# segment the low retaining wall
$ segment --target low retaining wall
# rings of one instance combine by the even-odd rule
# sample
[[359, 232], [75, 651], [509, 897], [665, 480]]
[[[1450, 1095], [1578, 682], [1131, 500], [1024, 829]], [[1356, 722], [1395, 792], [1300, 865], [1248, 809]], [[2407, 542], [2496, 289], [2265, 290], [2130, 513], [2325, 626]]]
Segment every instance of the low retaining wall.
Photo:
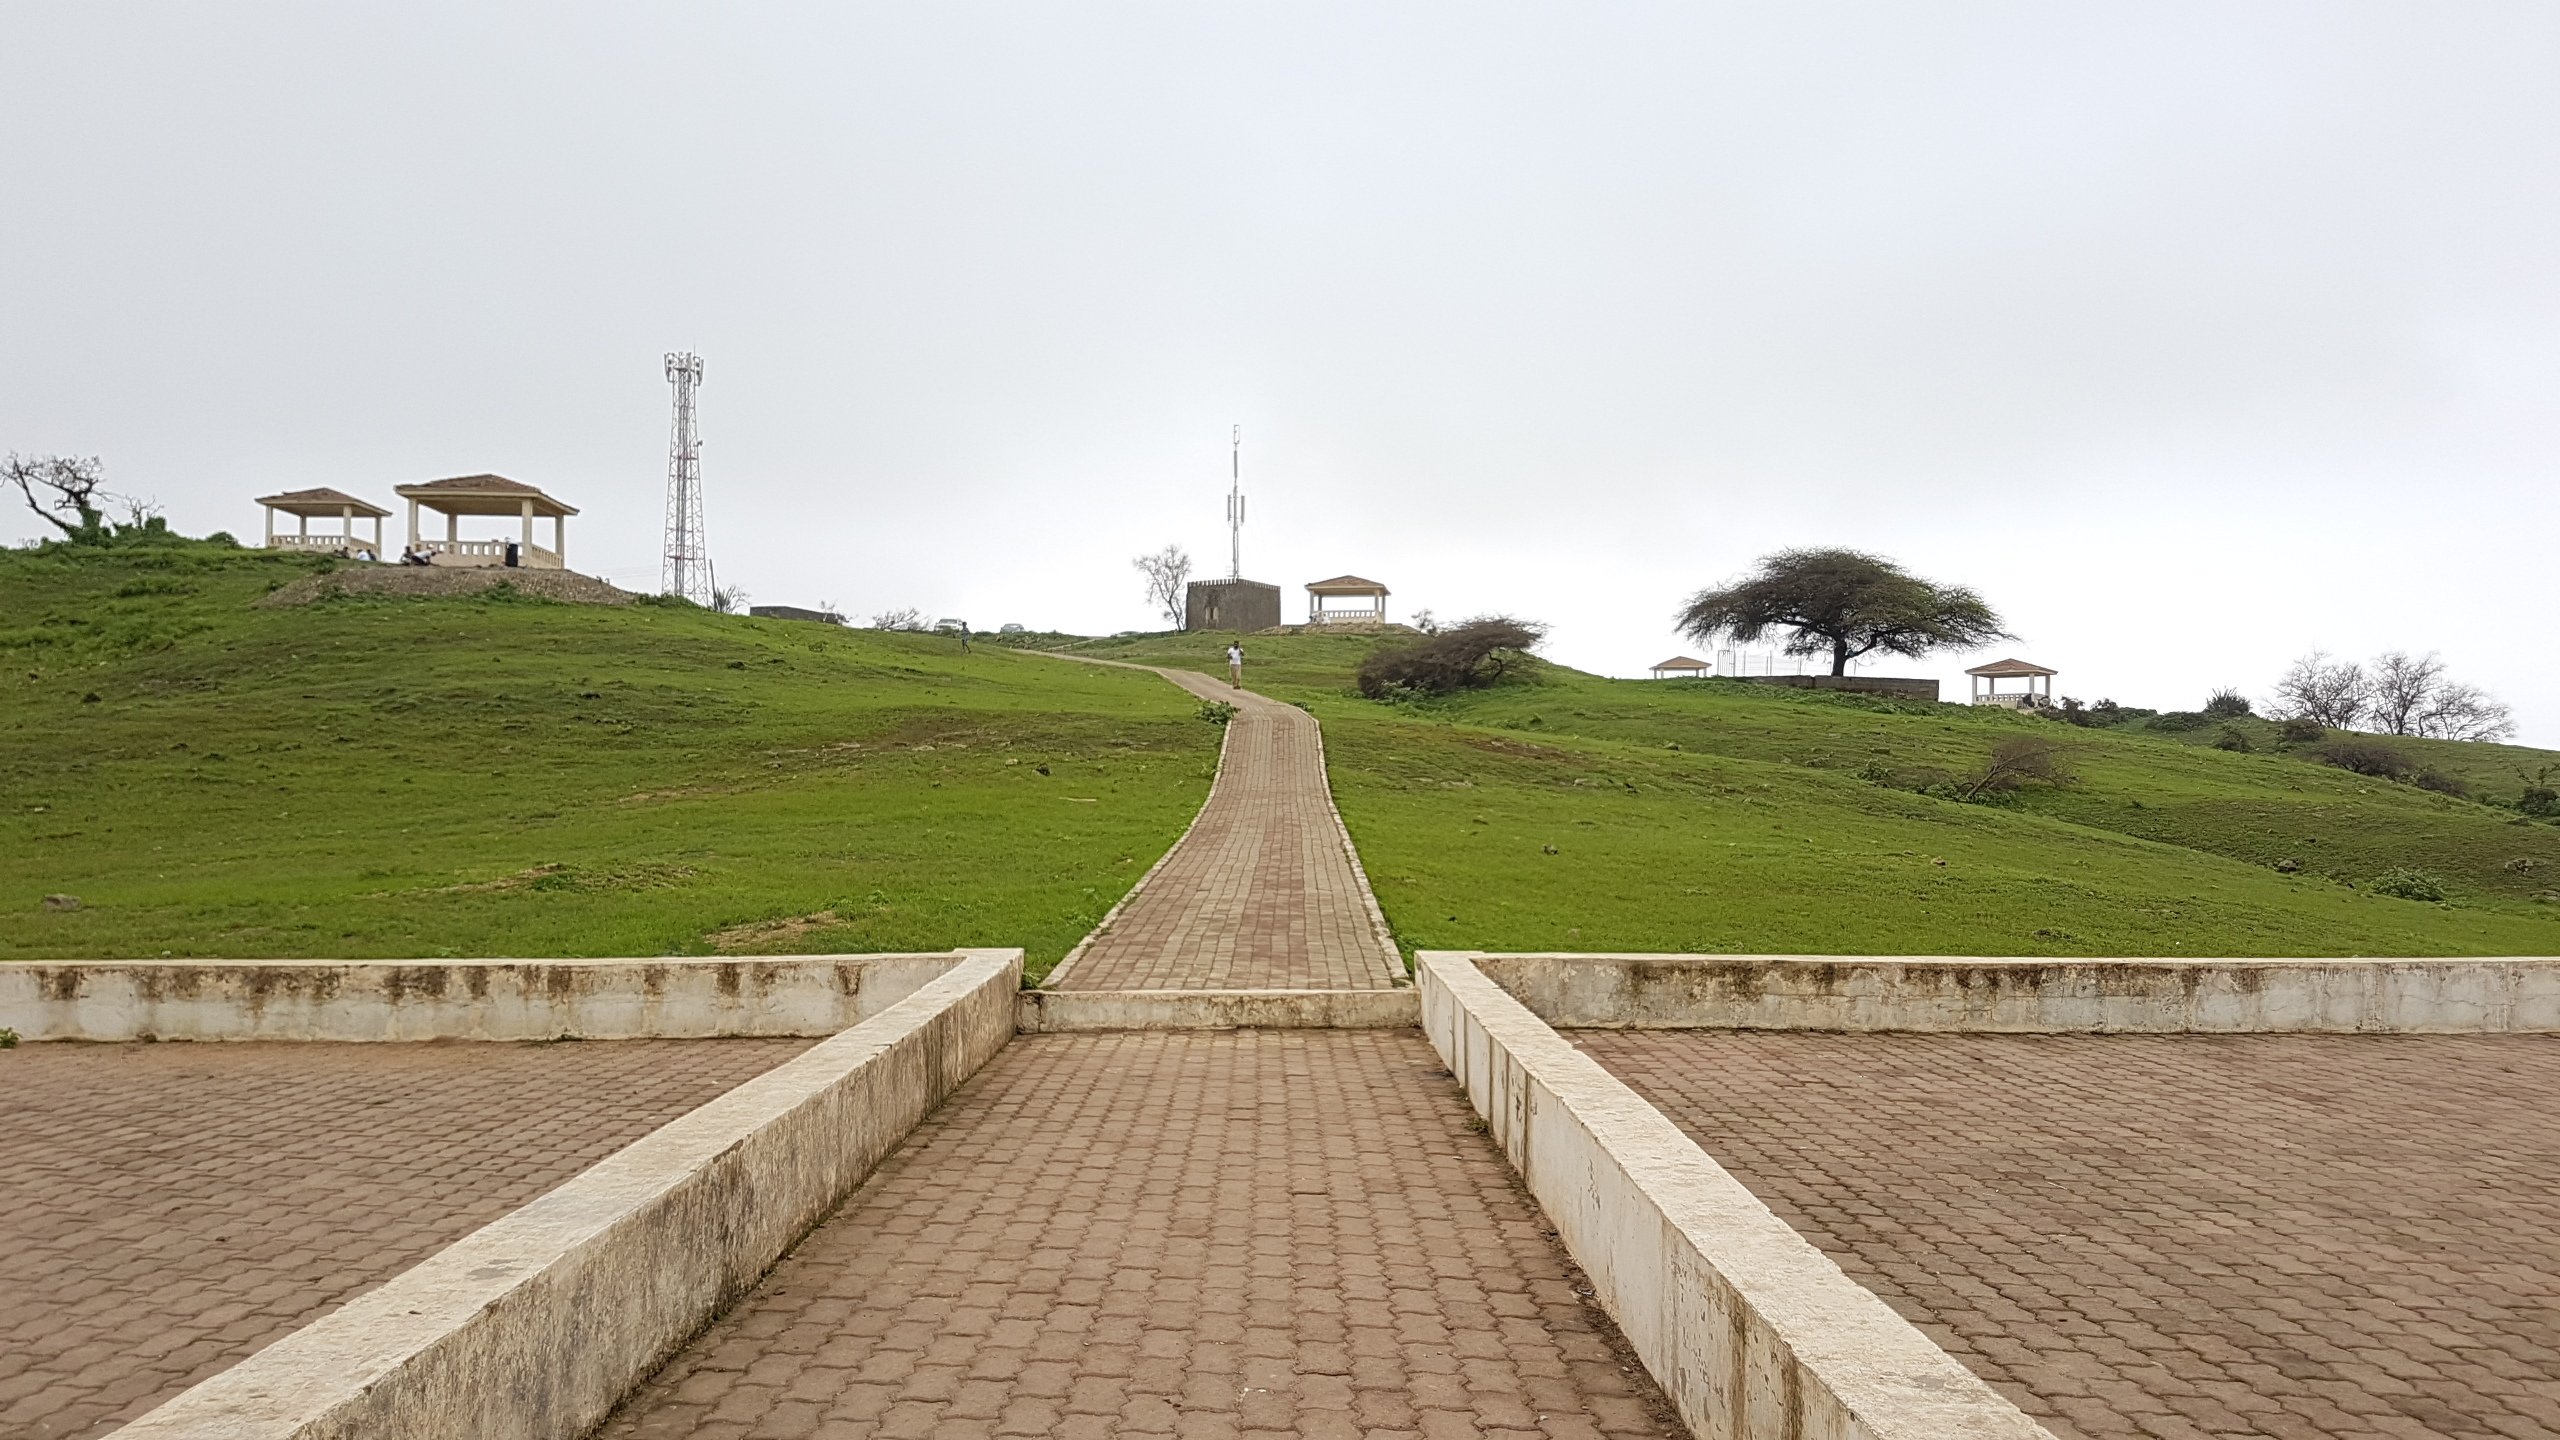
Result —
[[1413, 989], [1311, 991], [1257, 990], [1029, 991], [1019, 996], [1018, 1026], [1023, 1033], [1125, 1030], [1277, 1028], [1403, 1028], [1418, 1023], [1419, 1003]]
[[1427, 952], [1418, 958], [1424, 1029], [1592, 1282], [1599, 1298], [1695, 1436], [1727, 1440], [2052, 1440], [2049, 1434], [1789, 1228], [1656, 1110], [1563, 1039], [1462, 955]]
[[2020, 959], [1659, 955], [1469, 954], [1475, 966], [1552, 1026], [1590, 1028], [1741, 1028], [1783, 1030], [2045, 1033], [2497, 1033], [2560, 1031], [2560, 959]]
[[1788, 676], [1747, 676], [1733, 677], [1750, 683], [1783, 687], [1871, 694], [1900, 699], [1936, 702], [1940, 697], [1940, 682], [1933, 678], [1916, 678], [1810, 675]]
[[833, 1035], [889, 1008], [953, 966], [958, 952], [932, 954], [735, 958], [533, 960], [0, 962], [0, 1023], [28, 1041], [241, 1040], [364, 1041], [601, 1039]]
[[675, 1349], [747, 1290], [933, 1108], [1012, 1037], [1021, 951], [955, 951], [944, 974], [874, 1017], [660, 1129], [548, 1194], [151, 1411], [116, 1433], [127, 1440], [449, 1440], [565, 1440], [585, 1433]]

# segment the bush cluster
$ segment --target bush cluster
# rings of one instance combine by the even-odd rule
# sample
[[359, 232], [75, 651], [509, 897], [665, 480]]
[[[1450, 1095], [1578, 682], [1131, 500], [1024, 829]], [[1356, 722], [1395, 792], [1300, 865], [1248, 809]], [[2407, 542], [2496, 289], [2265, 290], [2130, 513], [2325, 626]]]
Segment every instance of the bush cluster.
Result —
[[2442, 881], [2431, 873], [2409, 868], [2395, 868], [2375, 878], [2369, 887], [2377, 893], [2407, 900], [2431, 903], [2442, 902], [2446, 897]]
[[2053, 708], [2040, 708], [2040, 712], [2054, 719], [2089, 728], [2104, 728], [2150, 717], [2158, 712], [2144, 708], [2123, 706], [2110, 699], [2103, 699], [2092, 705], [2085, 705], [2076, 698], [2066, 696]]
[[2361, 775], [2398, 781], [2412, 778], [2419, 767], [2401, 747], [2379, 737], [2349, 734], [2326, 740], [2307, 752], [2313, 760]]
[[1513, 669], [1543, 637], [1544, 626], [1501, 616], [1486, 616], [1466, 621], [1408, 644], [1378, 649], [1363, 660], [1355, 677], [1360, 694], [1371, 699], [1443, 695], [1494, 684]]

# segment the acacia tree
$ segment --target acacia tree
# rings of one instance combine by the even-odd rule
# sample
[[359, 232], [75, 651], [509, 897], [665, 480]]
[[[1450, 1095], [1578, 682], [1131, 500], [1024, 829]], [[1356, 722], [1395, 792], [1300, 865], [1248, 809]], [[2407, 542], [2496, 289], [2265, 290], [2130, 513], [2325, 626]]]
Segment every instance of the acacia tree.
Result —
[[1193, 561], [1179, 545], [1168, 545], [1161, 552], [1137, 557], [1131, 563], [1144, 575], [1147, 599], [1152, 606], [1166, 616], [1172, 628], [1181, 629], [1185, 619], [1186, 585]]
[[1780, 649], [1789, 655], [1830, 655], [1833, 675], [1844, 675], [1850, 661], [1878, 651], [1917, 659], [1935, 648], [1970, 648], [2010, 636], [1992, 608], [1969, 588], [1937, 584], [1911, 575], [1891, 560], [1848, 549], [1789, 549], [1762, 558], [1754, 574], [1696, 593], [1674, 619], [1679, 632], [1704, 644], [1723, 636], [1744, 644], [1756, 643], [1774, 631], [1787, 632]]

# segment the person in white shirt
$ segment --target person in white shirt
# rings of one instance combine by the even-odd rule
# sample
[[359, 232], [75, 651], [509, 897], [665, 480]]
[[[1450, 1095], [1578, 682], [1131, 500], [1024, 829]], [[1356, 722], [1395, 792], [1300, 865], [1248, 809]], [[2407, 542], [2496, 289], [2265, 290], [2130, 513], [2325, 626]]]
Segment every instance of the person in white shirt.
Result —
[[1244, 653], [1240, 642], [1233, 642], [1227, 647], [1226, 656], [1230, 670], [1231, 684], [1240, 688], [1242, 671], [1244, 662]]

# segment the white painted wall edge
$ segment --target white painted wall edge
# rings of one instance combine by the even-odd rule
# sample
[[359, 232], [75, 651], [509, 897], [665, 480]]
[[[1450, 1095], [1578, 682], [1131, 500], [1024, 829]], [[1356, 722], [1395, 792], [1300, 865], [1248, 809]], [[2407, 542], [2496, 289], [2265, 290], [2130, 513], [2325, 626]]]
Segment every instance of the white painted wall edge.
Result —
[[1714, 1028], [2019, 1033], [2518, 1033], [2560, 1031], [2560, 959], [2536, 957], [2436, 958], [2070, 958], [1583, 954], [1468, 954], [1479, 969], [1552, 1025], [1597, 1028]]
[[363, 1041], [608, 1039], [832, 1035], [888, 1008], [952, 967], [959, 952], [912, 954], [597, 959], [0, 961], [0, 1023], [27, 1041], [244, 1040]]
[[959, 951], [945, 973], [894, 1006], [644, 1137], [553, 1191], [161, 1405], [117, 1432], [125, 1440], [567, 1440], [584, 1434], [679, 1346], [746, 1291], [928, 1113], [1011, 1038], [1021, 951]]
[[1407, 1028], [1419, 1023], [1419, 1003], [1411, 987], [1391, 989], [1339, 990], [1251, 990], [1025, 991], [1018, 1001], [1018, 1025], [1023, 1033], [1056, 1033], [1081, 1031], [1270, 1028]]
[[1947, 1354], [1788, 1226], [1652, 1106], [1563, 1039], [1461, 954], [1426, 951], [1417, 958], [1425, 1031], [1595, 1287], [1595, 1292], [1694, 1435], [1722, 1440], [2052, 1440], [2048, 1432]]

